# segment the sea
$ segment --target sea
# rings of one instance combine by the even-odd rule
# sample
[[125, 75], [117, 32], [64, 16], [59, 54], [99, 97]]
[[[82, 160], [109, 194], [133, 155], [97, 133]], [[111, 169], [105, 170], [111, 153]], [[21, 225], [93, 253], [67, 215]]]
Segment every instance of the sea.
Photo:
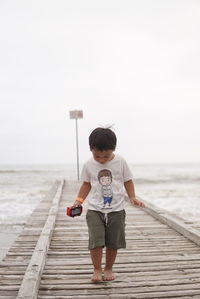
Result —
[[[135, 187], [137, 196], [144, 200], [147, 204], [150, 203], [166, 211], [184, 219], [196, 223], [200, 223], [200, 163], [174, 163], [170, 164], [152, 164], [130, 165], [134, 178]], [[0, 165], [0, 225], [23, 226], [29, 216], [37, 205], [44, 197], [56, 179], [77, 180], [76, 165], [71, 164], [39, 165]]]

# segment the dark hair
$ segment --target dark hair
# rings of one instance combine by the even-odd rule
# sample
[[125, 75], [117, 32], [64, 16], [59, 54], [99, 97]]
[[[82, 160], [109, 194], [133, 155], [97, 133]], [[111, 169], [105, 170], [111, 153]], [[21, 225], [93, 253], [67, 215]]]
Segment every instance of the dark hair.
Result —
[[117, 141], [117, 139], [115, 134], [111, 129], [107, 128], [103, 128], [99, 127], [92, 131], [92, 132], [89, 137], [89, 145], [91, 150], [94, 149], [101, 151], [106, 150], [115, 150]]

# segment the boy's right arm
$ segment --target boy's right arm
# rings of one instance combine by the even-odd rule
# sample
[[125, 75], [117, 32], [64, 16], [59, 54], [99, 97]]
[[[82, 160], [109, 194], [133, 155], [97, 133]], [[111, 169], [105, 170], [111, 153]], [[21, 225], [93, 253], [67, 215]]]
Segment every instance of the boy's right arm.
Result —
[[91, 185], [90, 182], [83, 182], [78, 193], [77, 198], [80, 200], [75, 200], [74, 205], [80, 205], [84, 202], [81, 202], [81, 198], [84, 201], [87, 196], [89, 193], [91, 189]]

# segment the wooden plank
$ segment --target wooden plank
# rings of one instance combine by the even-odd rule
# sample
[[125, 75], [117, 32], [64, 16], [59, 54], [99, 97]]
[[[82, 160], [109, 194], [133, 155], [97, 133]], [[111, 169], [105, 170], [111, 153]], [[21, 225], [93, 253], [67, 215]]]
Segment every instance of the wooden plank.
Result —
[[170, 215], [166, 212], [157, 208], [151, 204], [152, 205], [147, 204], [147, 206], [145, 209], [145, 211], [161, 222], [168, 225], [170, 227], [198, 245], [199, 247], [200, 245], [200, 230], [194, 228], [192, 224], [186, 221], [180, 219], [176, 219], [172, 216]]
[[[30, 262], [28, 266], [25, 274], [20, 288], [17, 297], [17, 299], [29, 298], [36, 299], [37, 297], [41, 275], [44, 267], [46, 256], [49, 246], [54, 227], [58, 209], [60, 199], [63, 186], [63, 181], [58, 188], [57, 192], [53, 200], [51, 210], [50, 208], [49, 214], [41, 234], [38, 241]], [[30, 292], [31, 289], [31, 294]]]
[[73, 299], [82, 298], [91, 298], [93, 295], [93, 298], [98, 298], [99, 295], [104, 296], [103, 298], [130, 298], [143, 299], [167, 298], [178, 298], [176, 297], [182, 298], [187, 295], [196, 295], [200, 296], [200, 289], [196, 289], [192, 286], [188, 289], [183, 289], [180, 285], [178, 290], [177, 288], [171, 289], [166, 287], [160, 288], [155, 287], [153, 288], [146, 287], [138, 288], [137, 289], [132, 287], [128, 291], [128, 288], [114, 289], [116, 288], [107, 288], [106, 292], [103, 288], [89, 291], [88, 293], [86, 289], [81, 292], [78, 290], [66, 290], [66, 289], [54, 291], [53, 289], [49, 290], [41, 290], [38, 298], [45, 298], [51, 294], [53, 298], [64, 296], [67, 298], [75, 298]]

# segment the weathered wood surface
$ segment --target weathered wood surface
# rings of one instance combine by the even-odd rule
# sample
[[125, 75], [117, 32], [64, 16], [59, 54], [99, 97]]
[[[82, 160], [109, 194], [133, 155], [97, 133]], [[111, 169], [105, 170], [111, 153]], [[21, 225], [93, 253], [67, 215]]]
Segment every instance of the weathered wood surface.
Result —
[[184, 219], [178, 219], [178, 218], [171, 215], [165, 211], [158, 208], [151, 204], [148, 204], [148, 207], [146, 208], [146, 212], [163, 223], [168, 225], [168, 226], [173, 228], [175, 230], [194, 242], [195, 243], [200, 246], [200, 228], [199, 226], [195, 227], [193, 223], [194, 222], [186, 221], [182, 220]]
[[[46, 257], [49, 247], [56, 220], [60, 200], [64, 182], [62, 182], [58, 189], [56, 194], [52, 201], [52, 205], [49, 212], [47, 219], [41, 233], [26, 271], [17, 296], [17, 299], [29, 298], [37, 299], [37, 296], [41, 278], [44, 266], [46, 261]], [[29, 293], [31, 289], [31, 295]]]
[[104, 298], [141, 298], [145, 299], [152, 298], [200, 298], [200, 250], [199, 246], [168, 226], [166, 223], [162, 223], [154, 218], [157, 214], [153, 217], [144, 210], [126, 204], [127, 219], [126, 223], [127, 249], [119, 251], [114, 270], [116, 274], [116, 280], [112, 282], [104, 282], [97, 284], [92, 284], [90, 280], [92, 273], [92, 268], [88, 250], [87, 229], [84, 214], [80, 217], [70, 218], [65, 215], [66, 206], [72, 204], [78, 188], [78, 184], [74, 182], [65, 182], [61, 196], [59, 207], [54, 229], [50, 229], [51, 233], [45, 232], [52, 236], [49, 248], [46, 244], [42, 261], [43, 270], [39, 271], [42, 275], [36, 282], [36, 289], [39, 285], [38, 293], [30, 287], [28, 295], [23, 295], [19, 291], [23, 281], [27, 281], [24, 287], [30, 286], [30, 280], [26, 278], [33, 263], [34, 249], [37, 253], [37, 243], [49, 215], [48, 214], [52, 205], [52, 201], [59, 187], [58, 181], [43, 201], [39, 205], [30, 218], [23, 232], [18, 238], [0, 265], [0, 298], [33, 298], [45, 299], [56, 298], [89, 298], [93, 299]]

